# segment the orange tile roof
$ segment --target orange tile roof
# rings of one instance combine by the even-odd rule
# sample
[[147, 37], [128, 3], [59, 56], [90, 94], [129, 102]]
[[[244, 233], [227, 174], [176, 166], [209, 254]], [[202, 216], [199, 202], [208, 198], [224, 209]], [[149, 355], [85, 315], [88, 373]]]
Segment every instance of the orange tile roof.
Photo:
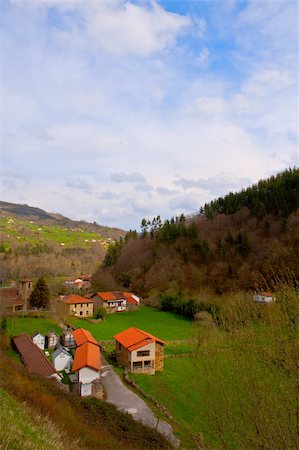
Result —
[[71, 295], [63, 297], [60, 301], [64, 303], [70, 304], [87, 303], [93, 303], [92, 300], [88, 299], [78, 295], [74, 294]]
[[86, 342], [76, 349], [75, 354], [72, 370], [73, 372], [81, 369], [85, 367], [88, 367], [95, 370], [100, 371], [101, 367], [100, 360], [100, 350], [98, 346], [93, 344], [89, 342]]
[[134, 304], [138, 305], [139, 304], [137, 300], [133, 297], [134, 294], [126, 292], [123, 292], [123, 294], [125, 298], [127, 303]]
[[116, 292], [97, 292], [96, 295], [97, 295], [104, 301], [112, 301], [124, 299], [123, 293], [119, 291], [114, 291]]
[[270, 292], [261, 292], [261, 294], [260, 295], [268, 297], [272, 297], [273, 294]]
[[121, 332], [114, 336], [115, 339], [128, 350], [131, 351], [139, 348], [150, 343], [155, 341], [160, 343], [165, 344], [165, 342], [147, 332], [138, 329], [134, 327], [128, 329]]
[[76, 328], [72, 333], [75, 340], [77, 346], [79, 346], [87, 342], [94, 343], [92, 344], [98, 345], [98, 342], [97, 342], [89, 331], [82, 328]]

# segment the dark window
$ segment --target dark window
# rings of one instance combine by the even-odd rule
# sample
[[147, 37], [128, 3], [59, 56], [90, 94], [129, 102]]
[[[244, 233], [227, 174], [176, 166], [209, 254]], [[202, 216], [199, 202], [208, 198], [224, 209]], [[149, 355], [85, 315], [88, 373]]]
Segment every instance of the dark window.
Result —
[[142, 357], [149, 356], [150, 354], [150, 350], [144, 350], [140, 351], [137, 351], [137, 355], [138, 357]]
[[142, 368], [142, 362], [133, 362], [133, 369], [140, 368]]
[[84, 312], [80, 311], [80, 315], [83, 315], [83, 313]]
[[149, 361], [144, 361], [144, 368], [151, 368], [152, 367], [152, 363], [149, 359]]

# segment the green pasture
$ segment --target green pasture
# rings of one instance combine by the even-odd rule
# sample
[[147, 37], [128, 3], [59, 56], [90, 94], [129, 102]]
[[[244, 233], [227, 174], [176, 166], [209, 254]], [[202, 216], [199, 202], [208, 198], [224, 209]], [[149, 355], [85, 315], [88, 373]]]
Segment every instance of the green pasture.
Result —
[[175, 339], [180, 340], [191, 339], [192, 335], [192, 322], [189, 320], [170, 312], [163, 312], [153, 308], [142, 306], [137, 310], [130, 312], [124, 312], [107, 315], [103, 322], [96, 323], [92, 323], [85, 319], [70, 318], [69, 321], [74, 327], [82, 327], [89, 330], [97, 340], [112, 340], [114, 335], [132, 326], [139, 328], [148, 332], [163, 340], [171, 340]]
[[37, 331], [43, 334], [47, 334], [49, 331], [53, 330], [57, 332], [61, 332], [61, 329], [57, 325], [54, 320], [49, 318], [17, 317], [8, 317], [7, 320], [7, 333], [8, 337], [17, 335], [22, 333], [26, 333], [30, 336], [37, 332]]
[[24, 244], [37, 245], [51, 243], [62, 244], [66, 247], [89, 247], [95, 244], [91, 242], [93, 239], [102, 244], [106, 243], [105, 239], [98, 234], [93, 232], [81, 231], [77, 229], [72, 229], [56, 225], [41, 225], [36, 222], [32, 223], [29, 220], [14, 218], [13, 223], [9, 223], [8, 218], [0, 218], [0, 230], [3, 234], [2, 241], [7, 246]]
[[[164, 358], [164, 371], [151, 376], [136, 374], [131, 375], [135, 382], [160, 403], [166, 407], [175, 420], [174, 428], [185, 448], [195, 449], [198, 445], [210, 449], [227, 448], [231, 449], [250, 448], [260, 448], [262, 442], [266, 448], [294, 448], [296, 431], [296, 384], [295, 367], [293, 372], [277, 367], [277, 350], [274, 343], [270, 348], [261, 347], [253, 341], [247, 342], [245, 337], [235, 338], [239, 343], [222, 349], [213, 341], [200, 346], [197, 356], [183, 357]], [[228, 335], [228, 343], [232, 343], [232, 337]], [[221, 341], [225, 340], [221, 335]]]

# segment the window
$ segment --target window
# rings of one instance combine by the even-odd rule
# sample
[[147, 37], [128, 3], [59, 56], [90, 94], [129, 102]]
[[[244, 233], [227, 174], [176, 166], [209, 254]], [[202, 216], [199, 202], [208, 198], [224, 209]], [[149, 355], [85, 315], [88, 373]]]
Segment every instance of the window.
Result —
[[83, 311], [80, 311], [80, 316], [83, 315]]
[[150, 354], [150, 350], [143, 350], [141, 351], [137, 351], [137, 357], [142, 357], [149, 356]]
[[144, 368], [151, 368], [152, 367], [152, 363], [149, 359], [148, 361], [144, 361]]
[[138, 368], [142, 369], [142, 362], [133, 362], [133, 369], [138, 369]]

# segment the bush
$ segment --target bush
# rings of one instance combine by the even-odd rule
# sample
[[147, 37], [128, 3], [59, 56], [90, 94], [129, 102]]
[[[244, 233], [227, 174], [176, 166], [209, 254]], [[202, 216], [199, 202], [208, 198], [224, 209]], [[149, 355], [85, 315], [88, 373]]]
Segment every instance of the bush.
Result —
[[105, 318], [107, 314], [107, 310], [103, 307], [101, 307], [97, 309], [94, 314], [94, 319], [100, 319], [104, 320], [104, 318]]

